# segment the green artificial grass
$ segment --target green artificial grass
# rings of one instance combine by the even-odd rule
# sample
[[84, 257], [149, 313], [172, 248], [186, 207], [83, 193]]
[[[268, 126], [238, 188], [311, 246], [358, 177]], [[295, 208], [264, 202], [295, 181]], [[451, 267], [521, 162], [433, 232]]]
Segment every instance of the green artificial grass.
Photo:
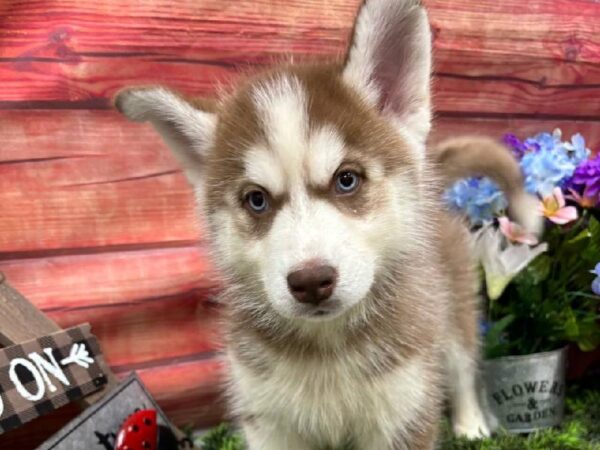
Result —
[[501, 433], [491, 438], [475, 441], [453, 437], [446, 426], [439, 446], [440, 450], [600, 450], [600, 390], [579, 392], [575, 395], [567, 398], [566, 404], [567, 416], [565, 422], [558, 428], [545, 430], [525, 436]]
[[[470, 440], [453, 437], [446, 422], [442, 428], [442, 434], [438, 448], [442, 450], [600, 450], [600, 390], [584, 390], [580, 388], [571, 388], [567, 397], [566, 406], [566, 420], [560, 427], [542, 431], [525, 436], [501, 433], [491, 438], [480, 440]], [[244, 443], [240, 433], [227, 424], [222, 424], [200, 438], [198, 443], [203, 450], [244, 450]]]

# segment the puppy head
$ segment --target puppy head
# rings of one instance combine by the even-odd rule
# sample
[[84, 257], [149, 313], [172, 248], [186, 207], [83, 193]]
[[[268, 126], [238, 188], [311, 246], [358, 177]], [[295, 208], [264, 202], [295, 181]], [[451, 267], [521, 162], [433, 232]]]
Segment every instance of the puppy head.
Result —
[[285, 317], [319, 321], [342, 315], [368, 296], [373, 282], [389, 260], [411, 253], [418, 239], [418, 206], [420, 173], [429, 121], [430, 34], [425, 11], [415, 0], [367, 0], [360, 9], [345, 62], [339, 66], [285, 67], [246, 81], [214, 109], [189, 101], [165, 88], [134, 88], [119, 92], [115, 102], [118, 109], [132, 120], [149, 121], [162, 136], [180, 162], [205, 212], [218, 263], [258, 309], [267, 307]]

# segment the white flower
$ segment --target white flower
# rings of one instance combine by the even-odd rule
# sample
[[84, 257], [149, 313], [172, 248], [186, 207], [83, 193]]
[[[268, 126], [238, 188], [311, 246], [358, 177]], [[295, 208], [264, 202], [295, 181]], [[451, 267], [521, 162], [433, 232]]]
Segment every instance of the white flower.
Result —
[[534, 247], [524, 244], [514, 244], [505, 239], [501, 231], [489, 224], [474, 234], [473, 239], [475, 256], [484, 269], [488, 295], [491, 301], [498, 299], [506, 287], [513, 278], [540, 254], [548, 250], [548, 243], [542, 243]]

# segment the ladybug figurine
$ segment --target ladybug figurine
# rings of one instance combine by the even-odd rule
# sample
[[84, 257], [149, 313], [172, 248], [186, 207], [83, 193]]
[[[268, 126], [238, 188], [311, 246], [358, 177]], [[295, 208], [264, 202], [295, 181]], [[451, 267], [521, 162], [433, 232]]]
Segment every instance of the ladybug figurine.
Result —
[[157, 420], [157, 414], [156, 410], [149, 409], [147, 410], [139, 410], [128, 417], [121, 427], [117, 437], [115, 450], [178, 450], [177, 440], [170, 429], [165, 426], [158, 425]]

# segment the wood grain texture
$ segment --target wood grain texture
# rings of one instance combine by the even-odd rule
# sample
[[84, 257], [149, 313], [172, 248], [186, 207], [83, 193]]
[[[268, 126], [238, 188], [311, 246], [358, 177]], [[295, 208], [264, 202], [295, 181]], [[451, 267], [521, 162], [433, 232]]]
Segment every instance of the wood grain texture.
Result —
[[92, 318], [95, 334], [101, 341], [104, 354], [111, 368], [116, 371], [137, 370], [158, 363], [164, 364], [175, 363], [181, 358], [190, 358], [212, 353], [220, 347], [221, 336], [219, 322], [220, 317], [219, 310], [215, 305], [193, 296], [181, 296], [160, 302], [142, 303], [135, 306], [117, 306], [106, 308], [100, 316], [90, 316], [90, 312], [74, 312], [49, 315], [58, 321], [79, 322], [84, 318]]
[[61, 329], [57, 324], [47, 317], [19, 292], [13, 288], [0, 271], [0, 345], [4, 346], [8, 346], [22, 343], [38, 337], [54, 333]]
[[199, 246], [187, 247], [84, 254], [13, 260], [0, 262], [0, 267], [10, 281], [39, 308], [46, 313], [56, 313], [130, 304], [152, 298], [165, 298], [184, 293], [203, 292], [216, 285], [216, 277], [205, 250]]
[[[238, 78], [240, 71], [255, 70], [281, 60], [337, 57], [344, 51], [352, 21], [359, 0], [235, 0], [128, 2], [121, 0], [82, 3], [71, 0], [9, 1], [4, 6], [12, 18], [0, 33], [3, 43], [0, 59], [0, 105], [7, 107], [108, 107], [107, 99], [122, 85], [163, 82], [192, 94], [211, 95], [218, 83], [228, 84]], [[438, 110], [506, 114], [542, 114], [550, 116], [596, 117], [600, 112], [597, 102], [589, 101], [600, 88], [600, 5], [592, 0], [547, 0], [519, 1], [427, 0], [433, 29], [437, 73], [435, 102]]]
[[544, 131], [551, 132], [558, 127], [563, 133], [563, 138], [568, 140], [574, 134], [581, 133], [584, 137], [589, 148], [596, 151], [600, 150], [600, 121], [576, 121], [509, 118], [459, 117], [450, 116], [438, 116], [434, 121], [430, 141], [433, 144], [445, 138], [454, 136], [471, 134], [488, 136], [501, 140], [505, 134], [512, 133], [523, 139]]
[[18, 260], [0, 263], [0, 267], [18, 288], [39, 308], [64, 328], [87, 321], [91, 323], [93, 332], [99, 339], [108, 362], [113, 367], [128, 367], [132, 370], [157, 360], [173, 360], [215, 350], [218, 342], [218, 310], [209, 302], [219, 284], [206, 254], [198, 247], [155, 250], [146, 250]]
[[181, 426], [188, 425], [192, 423], [198, 426], [214, 425], [223, 419], [224, 407], [224, 400], [222, 396], [222, 385], [224, 377], [224, 365], [221, 359], [214, 357], [207, 359], [199, 358], [195, 360], [189, 360], [179, 363], [152, 367], [138, 371], [140, 376], [160, 405], [175, 424]]
[[201, 229], [194, 224], [192, 193], [173, 158], [149, 126], [130, 123], [115, 112], [74, 111], [57, 114], [47, 111], [1, 111], [0, 126], [3, 144], [0, 148], [0, 203], [4, 206], [0, 218], [0, 259], [19, 257], [13, 253], [56, 249], [67, 250], [82, 247], [101, 247], [162, 242], [188, 243], [199, 238]]

